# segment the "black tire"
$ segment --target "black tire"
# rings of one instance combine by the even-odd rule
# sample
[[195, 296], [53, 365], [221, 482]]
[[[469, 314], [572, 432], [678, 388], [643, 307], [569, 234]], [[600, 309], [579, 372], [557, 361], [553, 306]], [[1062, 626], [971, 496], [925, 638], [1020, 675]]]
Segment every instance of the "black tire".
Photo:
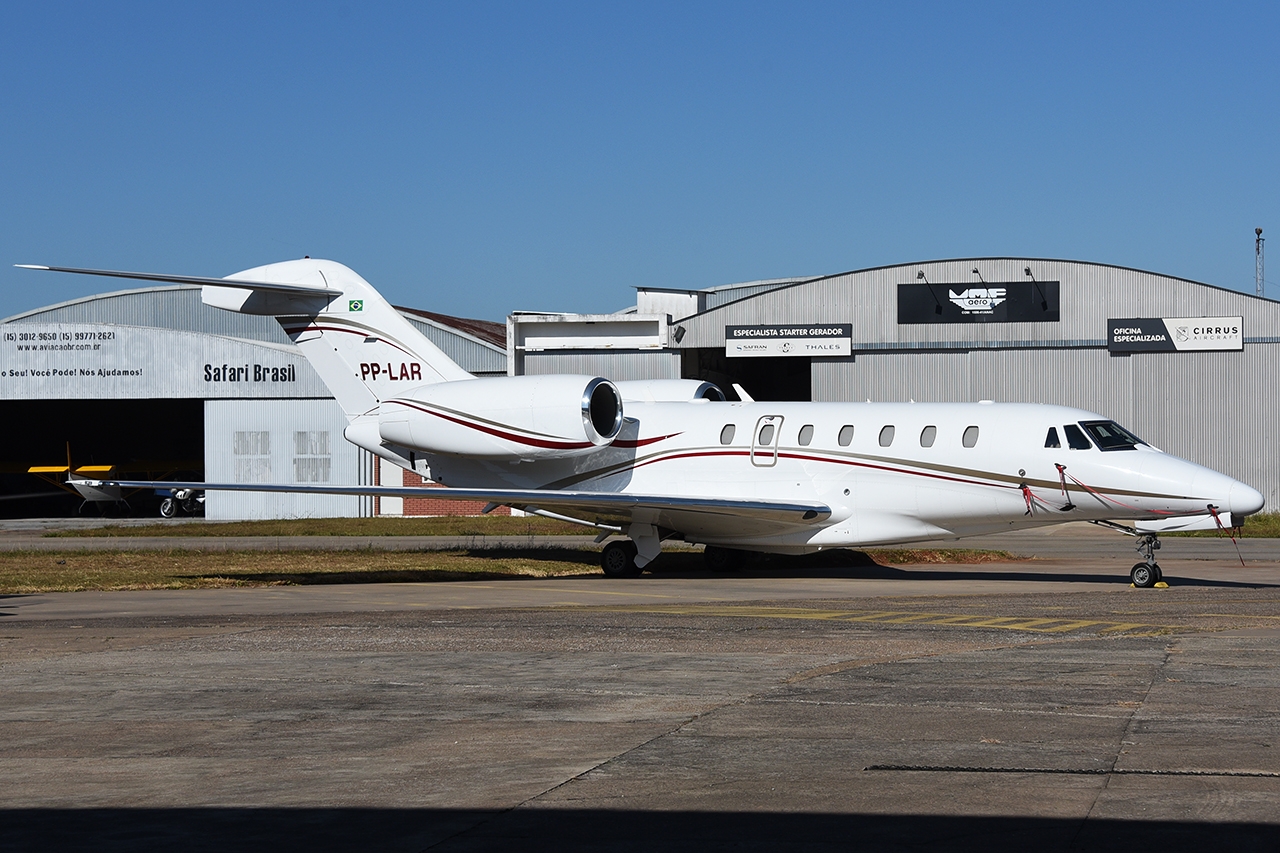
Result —
[[1156, 575], [1156, 583], [1159, 583], [1163, 581], [1163, 573], [1161, 569], [1158, 564], [1155, 564], [1154, 567]]
[[725, 572], [734, 570], [742, 565], [742, 555], [740, 551], [713, 545], [706, 545], [703, 555], [705, 565], [708, 570], [715, 572]]
[[1130, 573], [1131, 581], [1135, 587], [1142, 588], [1151, 588], [1158, 582], [1159, 576], [1159, 572], [1158, 567], [1149, 566], [1147, 563], [1139, 563], [1134, 565]]
[[635, 544], [629, 540], [616, 540], [607, 544], [601, 552], [601, 565], [606, 577], [635, 577], [641, 574], [642, 569], [635, 564], [635, 558], [637, 551]]
[[177, 502], [171, 497], [166, 497], [160, 502], [159, 512], [162, 517], [167, 518], [173, 518], [177, 513]]

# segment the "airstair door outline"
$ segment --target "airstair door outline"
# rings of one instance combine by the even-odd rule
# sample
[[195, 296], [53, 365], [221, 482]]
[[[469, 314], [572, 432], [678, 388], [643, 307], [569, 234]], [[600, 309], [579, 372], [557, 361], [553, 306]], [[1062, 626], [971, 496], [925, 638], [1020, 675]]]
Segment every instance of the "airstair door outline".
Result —
[[783, 420], [783, 416], [762, 416], [758, 421], [753, 432], [751, 455], [752, 464], [758, 467], [771, 467], [777, 464], [778, 452], [778, 444]]

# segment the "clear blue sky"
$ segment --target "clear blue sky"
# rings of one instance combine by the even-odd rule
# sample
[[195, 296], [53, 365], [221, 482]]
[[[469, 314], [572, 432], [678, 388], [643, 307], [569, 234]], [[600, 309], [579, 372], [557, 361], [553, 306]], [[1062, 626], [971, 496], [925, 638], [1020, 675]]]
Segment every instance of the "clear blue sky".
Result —
[[1280, 99], [1277, 51], [1280, 4], [676, 3], [308, 3], [6, 3], [0, 11], [0, 187], [0, 316], [122, 286], [120, 282], [14, 270], [13, 262], [217, 275], [306, 254], [346, 262], [398, 304], [496, 320], [515, 309], [611, 311], [633, 303], [633, 285], [692, 287], [946, 257], [1001, 255], [1073, 258], [1139, 267], [1252, 292], [1254, 226], [1275, 239], [1273, 270], [1280, 270]]

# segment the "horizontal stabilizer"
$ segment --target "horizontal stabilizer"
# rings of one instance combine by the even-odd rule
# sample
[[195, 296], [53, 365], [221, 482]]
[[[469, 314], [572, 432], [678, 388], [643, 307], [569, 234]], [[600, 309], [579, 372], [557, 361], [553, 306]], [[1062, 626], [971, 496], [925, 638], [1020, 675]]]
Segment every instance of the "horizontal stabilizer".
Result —
[[759, 533], [807, 527], [823, 522], [831, 516], [831, 509], [822, 503], [641, 495], [610, 492], [373, 486], [218, 483], [154, 481], [99, 480], [88, 483], [98, 488], [151, 489], [161, 488], [218, 491], [240, 491], [398, 497], [429, 497], [433, 499], [479, 501], [526, 510], [549, 510], [596, 524], [630, 524], [634, 522], [656, 525], [687, 533], [715, 535], [724, 530], [740, 532], [743, 519], [755, 520]]
[[181, 284], [225, 287], [301, 296], [316, 296], [333, 297], [341, 295], [342, 291], [328, 288], [273, 282], [250, 281], [239, 279], [172, 275], [93, 269], [17, 264], [18, 268], [93, 275]]

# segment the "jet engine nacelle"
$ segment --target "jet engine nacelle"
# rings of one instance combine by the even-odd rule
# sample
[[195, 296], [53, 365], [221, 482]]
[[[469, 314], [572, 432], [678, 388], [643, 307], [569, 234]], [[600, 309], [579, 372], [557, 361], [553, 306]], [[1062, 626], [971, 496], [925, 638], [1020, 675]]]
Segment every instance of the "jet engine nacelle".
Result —
[[613, 382], [597, 377], [566, 375], [479, 378], [420, 386], [401, 396], [382, 401], [377, 425], [382, 441], [430, 453], [501, 459], [540, 459], [588, 454], [611, 444], [623, 423], [622, 396]]
[[689, 379], [659, 379], [655, 380], [634, 380], [617, 382], [616, 386], [621, 393], [624, 401], [631, 402], [683, 402], [703, 399], [723, 402], [726, 398], [720, 388], [712, 383]]

